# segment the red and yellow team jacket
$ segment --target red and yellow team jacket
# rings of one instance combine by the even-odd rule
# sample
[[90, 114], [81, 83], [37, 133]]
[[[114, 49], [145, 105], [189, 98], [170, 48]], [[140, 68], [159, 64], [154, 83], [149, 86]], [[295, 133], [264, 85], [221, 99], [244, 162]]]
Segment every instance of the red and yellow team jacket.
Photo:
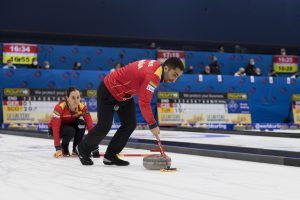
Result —
[[76, 108], [75, 112], [71, 112], [68, 106], [66, 101], [62, 101], [55, 106], [52, 117], [48, 125], [49, 128], [52, 128], [53, 132], [54, 144], [56, 146], [60, 146], [60, 129], [61, 125], [66, 125], [71, 124], [82, 116], [85, 120], [86, 126], [89, 131], [93, 128], [93, 122], [90, 114], [87, 109], [87, 108], [83, 103], [79, 103], [78, 107]]
[[138, 96], [138, 103], [143, 116], [150, 128], [156, 128], [157, 124], [152, 112], [150, 104], [154, 91], [160, 83], [163, 73], [163, 69], [160, 62], [155, 60], [142, 60], [131, 63], [124, 67], [113, 72], [109, 74], [104, 78], [104, 82], [106, 86], [114, 98], [119, 102], [124, 101], [134, 96]]

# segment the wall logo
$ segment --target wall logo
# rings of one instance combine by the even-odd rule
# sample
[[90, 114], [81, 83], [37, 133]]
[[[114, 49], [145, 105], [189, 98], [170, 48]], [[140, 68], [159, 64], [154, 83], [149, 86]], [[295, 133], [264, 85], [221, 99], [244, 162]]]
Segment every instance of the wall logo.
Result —
[[47, 48], [46, 46], [46, 51], [48, 54], [52, 54], [54, 52], [54, 48], [52, 46], [48, 46]]
[[96, 51], [96, 55], [99, 56], [103, 53], [103, 50], [101, 48], [97, 48]]
[[80, 73], [78, 72], [74, 72], [73, 74], [72, 72], [72, 77], [75, 79], [79, 79], [80, 77]]
[[70, 78], [70, 73], [69, 72], [65, 72], [62, 74], [62, 78], [65, 80], [69, 78]]
[[98, 78], [102, 80], [103, 78], [104, 80], [105, 74], [104, 73], [100, 73], [98, 76]]
[[230, 92], [234, 92], [235, 91], [235, 87], [231, 86], [232, 87], [229, 87], [228, 91]]
[[48, 82], [48, 87], [49, 89], [53, 89], [56, 88], [56, 83], [52, 81]]
[[265, 85], [266, 85], [268, 81], [265, 77], [263, 80], [262, 78], [262, 84]]
[[240, 85], [243, 85], [245, 82], [245, 77], [240, 77], [239, 82]]
[[5, 76], [9, 78], [12, 78], [13, 77], [15, 72], [13, 71], [15, 70], [10, 69], [9, 70], [5, 70]]
[[209, 93], [213, 92], [214, 91], [214, 87], [212, 86], [208, 86], [206, 91]]
[[280, 88], [279, 92], [281, 92], [279, 93], [283, 95], [286, 94], [287, 90], [287, 88]]
[[109, 58], [107, 61], [107, 62], [109, 65], [113, 65], [115, 61], [114, 60], [113, 58]]
[[42, 72], [40, 71], [36, 71], [34, 74], [35, 79], [36, 78], [40, 78], [42, 76]]
[[199, 62], [197, 65], [200, 69], [204, 69], [204, 63], [203, 62]]
[[144, 51], [143, 55], [144, 55], [145, 58], [149, 58], [151, 54], [150, 53], [149, 51]]
[[190, 92], [191, 91], [191, 87], [192, 86], [188, 85], [184, 88], [184, 92]]
[[234, 112], [238, 110], [237, 109], [239, 108], [239, 106], [236, 101], [232, 100], [228, 103], [228, 108], [232, 111]]
[[83, 62], [86, 64], [92, 63], [91, 62], [92, 59], [90, 57], [86, 57]]
[[90, 82], [85, 85], [85, 89], [93, 89], [93, 85], [94, 87], [93, 83]]
[[253, 87], [249, 89], [249, 93], [254, 94], [256, 92], [256, 88], [254, 87]]
[[264, 97], [261, 97], [261, 100], [262, 104], [266, 104], [268, 101], [268, 100], [266, 96], [262, 96]]
[[79, 53], [79, 49], [77, 48], [73, 48], [72, 47], [71, 52], [73, 55], [77, 55]]
[[61, 63], [65, 63], [67, 60], [68, 59], [64, 56], [61, 56], [59, 59], [60, 64]]
[[26, 81], [22, 81], [20, 85], [21, 88], [28, 88], [28, 82]]
[[271, 104], [272, 103], [276, 103], [277, 99], [277, 97], [275, 96], [271, 96], [270, 99]]

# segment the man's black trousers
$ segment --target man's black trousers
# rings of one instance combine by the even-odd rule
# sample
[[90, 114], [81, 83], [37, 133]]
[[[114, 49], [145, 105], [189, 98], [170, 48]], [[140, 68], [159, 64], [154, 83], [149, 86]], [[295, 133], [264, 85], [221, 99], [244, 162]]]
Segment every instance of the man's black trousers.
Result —
[[[135, 104], [133, 98], [130, 99], [123, 102], [118, 102], [110, 93], [103, 81], [97, 89], [97, 112], [98, 122], [94, 128], [89, 132], [80, 144], [80, 148], [87, 154], [98, 148], [98, 146], [105, 136], [107, 135], [111, 128], [113, 121], [114, 113], [117, 112], [121, 125], [114, 135], [109, 144], [105, 154], [106, 157], [110, 157], [115, 155], [121, 152], [125, 146], [130, 136], [136, 127], [136, 111]], [[115, 111], [117, 106], [119, 107], [117, 111]]]

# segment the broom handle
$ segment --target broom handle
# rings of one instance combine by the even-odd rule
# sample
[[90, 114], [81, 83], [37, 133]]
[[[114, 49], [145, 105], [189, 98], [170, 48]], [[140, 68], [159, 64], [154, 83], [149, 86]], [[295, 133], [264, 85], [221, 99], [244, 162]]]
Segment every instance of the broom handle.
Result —
[[160, 151], [166, 163], [167, 167], [169, 167], [169, 165], [167, 157], [164, 150], [161, 142], [160, 139], [159, 135], [155, 135], [156, 139], [160, 149]]

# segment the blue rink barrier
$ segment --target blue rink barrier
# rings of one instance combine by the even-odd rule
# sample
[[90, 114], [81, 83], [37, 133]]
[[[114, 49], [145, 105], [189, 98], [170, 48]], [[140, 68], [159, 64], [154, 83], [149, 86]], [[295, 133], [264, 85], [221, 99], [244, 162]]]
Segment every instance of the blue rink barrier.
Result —
[[[250, 111], [252, 116], [252, 123], [282, 123], [286, 118], [290, 118], [292, 121], [291, 106], [292, 102], [291, 98], [292, 94], [300, 93], [300, 79], [291, 79], [290, 83], [287, 82], [287, 78], [279, 77], [275, 77], [273, 83], [269, 83], [269, 77], [255, 77], [255, 83], [250, 83], [250, 77], [244, 77], [222, 76], [222, 82], [218, 82], [217, 76], [211, 75], [207, 76], [203, 76], [203, 81], [199, 83], [198, 75], [183, 75], [175, 84], [161, 84], [156, 91], [177, 91], [190, 92], [213, 93], [226, 93], [230, 92], [243, 93], [248, 93], [248, 103], [250, 107]], [[107, 73], [109, 71], [84, 71], [62, 70], [36, 70], [28, 69], [6, 70], [0, 69], [0, 79], [1, 91], [0, 96], [2, 100], [3, 88], [28, 88], [61, 89], [65, 89], [71, 86], [77, 87], [80, 89], [96, 89]], [[137, 121], [141, 123], [145, 123], [137, 104], [137, 98], [134, 98], [137, 106]], [[156, 116], [156, 102], [157, 98], [155, 94], [151, 104], [153, 112]], [[0, 112], [0, 119], [2, 123], [2, 106]]]

